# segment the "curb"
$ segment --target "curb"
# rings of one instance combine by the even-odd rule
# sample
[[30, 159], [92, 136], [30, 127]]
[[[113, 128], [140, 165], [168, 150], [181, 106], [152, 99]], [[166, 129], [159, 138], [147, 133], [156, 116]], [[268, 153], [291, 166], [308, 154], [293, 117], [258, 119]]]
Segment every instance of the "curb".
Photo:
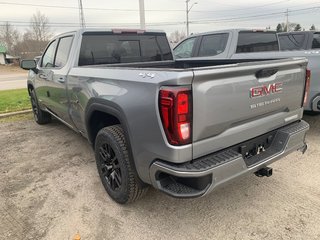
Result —
[[0, 114], [0, 118], [10, 117], [11, 116], [23, 114], [32, 112], [32, 110], [30, 109], [28, 110], [26, 110], [15, 112], [6, 113]]

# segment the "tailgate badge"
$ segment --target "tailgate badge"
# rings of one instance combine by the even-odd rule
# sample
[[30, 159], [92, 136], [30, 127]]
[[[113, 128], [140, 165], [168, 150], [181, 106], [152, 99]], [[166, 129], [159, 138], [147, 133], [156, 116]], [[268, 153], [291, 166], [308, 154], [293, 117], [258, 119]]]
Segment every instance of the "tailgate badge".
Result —
[[268, 96], [272, 94], [279, 93], [281, 93], [283, 89], [282, 87], [283, 83], [274, 83], [272, 84], [266, 85], [250, 88], [250, 98], [254, 98], [259, 97]]
[[154, 79], [155, 75], [154, 73], [139, 73], [139, 77], [140, 76], [144, 78], [148, 77], [152, 79], [153, 77]]

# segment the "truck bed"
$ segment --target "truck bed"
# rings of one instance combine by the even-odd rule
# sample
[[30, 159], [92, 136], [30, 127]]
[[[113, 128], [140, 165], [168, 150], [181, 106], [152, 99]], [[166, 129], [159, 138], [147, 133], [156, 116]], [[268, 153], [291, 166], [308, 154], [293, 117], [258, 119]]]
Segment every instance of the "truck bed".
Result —
[[84, 68], [141, 68], [153, 69], [152, 68], [167, 70], [172, 69], [182, 70], [195, 68], [208, 67], [231, 65], [245, 63], [257, 62], [266, 61], [270, 61], [277, 60], [277, 62], [284, 62], [278, 59], [273, 59], [219, 59], [197, 60], [189, 59], [165, 61], [146, 62], [113, 64], [102, 64], [98, 65], [82, 66]]

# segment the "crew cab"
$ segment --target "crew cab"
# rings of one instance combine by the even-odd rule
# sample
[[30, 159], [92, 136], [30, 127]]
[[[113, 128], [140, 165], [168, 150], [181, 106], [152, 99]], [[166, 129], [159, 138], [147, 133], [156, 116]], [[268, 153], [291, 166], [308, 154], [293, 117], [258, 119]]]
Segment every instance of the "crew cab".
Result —
[[306, 148], [305, 135], [310, 126], [302, 119], [308, 72], [306, 68], [307, 60], [302, 58], [274, 60], [203, 60], [174, 60], [165, 32], [136, 30], [112, 30], [83, 29], [59, 35], [50, 42], [38, 63], [33, 60], [22, 60], [21, 68], [29, 70], [27, 85], [31, 100], [35, 121], [40, 124], [47, 124], [53, 116], [85, 137], [93, 147], [99, 174], [104, 187], [112, 199], [119, 203], [131, 202], [142, 196], [150, 185], [173, 197], [199, 197], [207, 194], [217, 187], [248, 173], [254, 173], [260, 176], [271, 176], [272, 170], [268, 165], [296, 150], [304, 152]]
[[[225, 30], [203, 33], [192, 35], [178, 43], [174, 49], [174, 54], [176, 59], [184, 58], [205, 59], [277, 59], [295, 57], [304, 57], [308, 59], [308, 68], [310, 71], [310, 92], [307, 97], [307, 102], [303, 109], [316, 113], [320, 113], [320, 51], [316, 49], [311, 49], [305, 45], [306, 44], [312, 44], [313, 48], [319, 46], [320, 41], [318, 32], [308, 33], [308, 37], [304, 37], [306, 43], [300, 46], [305, 46], [306, 50], [296, 50], [292, 48], [293, 42], [288, 43], [287, 33], [283, 33], [279, 34], [280, 40], [280, 47], [276, 31], [237, 29], [232, 29], [230, 30]], [[306, 35], [302, 31], [294, 34], [295, 38], [298, 39], [300, 35]], [[292, 49], [294, 51], [282, 51], [288, 48]], [[294, 35], [290, 33], [289, 36]]]

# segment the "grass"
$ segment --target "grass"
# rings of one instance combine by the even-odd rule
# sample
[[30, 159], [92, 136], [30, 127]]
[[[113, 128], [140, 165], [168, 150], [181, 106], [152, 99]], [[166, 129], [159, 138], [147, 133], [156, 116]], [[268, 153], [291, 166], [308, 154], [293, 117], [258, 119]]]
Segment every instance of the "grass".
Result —
[[6, 113], [24, 110], [31, 109], [30, 99], [28, 94], [27, 89], [16, 89], [14, 90], [6, 90], [0, 91], [0, 114], [2, 113]]

